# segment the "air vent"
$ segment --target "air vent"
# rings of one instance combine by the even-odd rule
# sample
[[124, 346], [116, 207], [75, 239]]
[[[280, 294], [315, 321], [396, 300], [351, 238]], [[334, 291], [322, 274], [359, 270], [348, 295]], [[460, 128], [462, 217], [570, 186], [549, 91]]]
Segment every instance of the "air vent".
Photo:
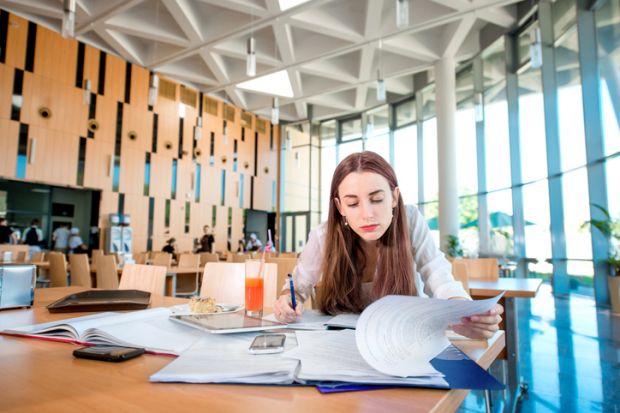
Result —
[[185, 104], [194, 108], [196, 108], [197, 96], [197, 92], [194, 90], [188, 88], [181, 84], [180, 95], [181, 102]]
[[235, 122], [235, 107], [234, 107], [230, 105], [224, 104], [224, 119], [227, 121], [231, 122]]
[[171, 81], [161, 78], [159, 80], [159, 96], [172, 100], [176, 100], [176, 89], [177, 85]]
[[252, 124], [253, 116], [251, 112], [242, 112], [241, 117], [241, 123], [242, 127], [252, 128]]
[[257, 118], [256, 121], [256, 131], [259, 133], [264, 134], [266, 131], [267, 124], [266, 120], [261, 119]]
[[209, 114], [214, 116], [218, 116], [219, 112], [219, 102], [216, 100], [206, 96], [204, 96], [203, 103], [203, 107], [205, 112]]

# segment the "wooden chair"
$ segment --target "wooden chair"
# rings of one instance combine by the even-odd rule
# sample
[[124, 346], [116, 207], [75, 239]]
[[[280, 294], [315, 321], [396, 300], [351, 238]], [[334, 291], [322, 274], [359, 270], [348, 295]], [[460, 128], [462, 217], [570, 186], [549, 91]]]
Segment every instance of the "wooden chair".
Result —
[[0, 259], [1, 261], [4, 255], [4, 252], [11, 252], [11, 261], [16, 262], [21, 262], [17, 260], [22, 256], [21, 253], [24, 253], [26, 257], [29, 252], [29, 245], [1, 244], [0, 245]]
[[491, 281], [496, 281], [499, 277], [499, 269], [498, 260], [495, 258], [480, 258], [470, 259], [464, 258], [460, 260], [465, 262], [467, 266], [467, 273], [468, 279], [474, 280]]
[[98, 257], [100, 257], [104, 256], [104, 251], [101, 249], [94, 249], [96, 250], [92, 250], [91, 257], [93, 263], [95, 262]]
[[42, 251], [37, 251], [39, 252], [33, 252], [31, 255], [30, 262], [41, 262], [45, 261], [45, 257], [46, 253]]
[[89, 288], [92, 288], [92, 284], [90, 266], [87, 254], [71, 254], [69, 257], [69, 261], [71, 269], [71, 286], [81, 286]]
[[51, 287], [64, 287], [68, 286], [68, 281], [67, 264], [64, 253], [58, 252], [50, 252], [48, 258], [50, 264], [49, 268], [50, 284]]
[[245, 263], [246, 260], [251, 259], [252, 259], [252, 255], [249, 253], [245, 254], [231, 254], [232, 260], [231, 262], [236, 263]]
[[460, 281], [462, 284], [465, 291], [469, 293], [468, 277], [469, 273], [469, 267], [467, 262], [463, 259], [453, 259], [452, 262], [452, 273], [456, 281]]
[[97, 288], [106, 289], [119, 289], [119, 284], [117, 268], [114, 256], [112, 255], [104, 255], [96, 258], [96, 278]]
[[155, 295], [163, 296], [165, 291], [166, 272], [168, 268], [161, 266], [133, 264], [126, 264], [123, 268], [119, 289], [135, 289], [149, 292]]
[[[192, 296], [197, 294], [199, 290], [200, 272], [194, 273], [177, 273], [176, 284], [176, 296]], [[178, 267], [185, 268], [199, 268], [200, 260], [200, 255], [189, 253], [184, 253], [179, 256]]]
[[171, 266], [172, 260], [172, 255], [168, 253], [164, 252], [155, 252], [152, 257], [151, 262], [152, 265], [159, 266], [163, 266], [167, 268]]
[[[221, 262], [219, 263], [207, 263], [204, 270], [202, 286], [200, 292], [200, 297], [210, 297], [215, 298], [218, 303], [237, 304], [244, 304], [245, 300], [245, 263], [233, 263]], [[264, 300], [263, 305], [266, 307], [271, 307], [277, 298], [275, 293], [277, 280], [277, 265], [270, 263], [265, 263], [264, 270]]]
[[[280, 296], [283, 288], [288, 278], [288, 273], [293, 274], [295, 267], [297, 264], [297, 258], [282, 258], [279, 257], [275, 258], [266, 258], [266, 262], [269, 263], [277, 264], [277, 270], [276, 297]], [[309, 299], [304, 302], [304, 308], [308, 309], [312, 309], [312, 298]]]
[[203, 252], [199, 254], [200, 258], [200, 262], [199, 263], [200, 267], [204, 267], [208, 262], [220, 262], [219, 255], [220, 254], [215, 253]]
[[280, 258], [297, 258], [297, 253], [295, 252], [282, 252], [277, 256]]
[[143, 265], [147, 264], [148, 259], [149, 257], [149, 253], [147, 252], [141, 252], [139, 253], [135, 253], [133, 254], [133, 258], [135, 262], [135, 264], [139, 264]]

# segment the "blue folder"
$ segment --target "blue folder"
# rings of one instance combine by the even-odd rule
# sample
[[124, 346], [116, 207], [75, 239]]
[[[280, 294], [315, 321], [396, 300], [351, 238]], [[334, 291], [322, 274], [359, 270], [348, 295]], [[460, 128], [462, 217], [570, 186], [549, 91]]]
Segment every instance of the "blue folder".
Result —
[[329, 393], [349, 391], [372, 390], [403, 387], [414, 387], [450, 389], [501, 390], [505, 388], [504, 384], [498, 381], [490, 374], [467, 356], [460, 350], [451, 344], [441, 353], [430, 362], [435, 369], [444, 374], [444, 378], [448, 386], [432, 384], [374, 385], [362, 385], [353, 383], [335, 382], [323, 382], [314, 384], [321, 393]]

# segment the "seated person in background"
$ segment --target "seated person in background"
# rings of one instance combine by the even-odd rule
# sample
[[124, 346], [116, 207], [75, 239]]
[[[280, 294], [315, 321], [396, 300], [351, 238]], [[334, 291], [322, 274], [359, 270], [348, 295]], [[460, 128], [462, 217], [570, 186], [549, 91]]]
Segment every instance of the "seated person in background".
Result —
[[70, 253], [87, 253], [88, 250], [81, 237], [79, 234], [79, 228], [75, 227], [70, 229], [70, 234], [68, 242], [68, 249]]
[[[318, 307], [325, 314], [360, 313], [371, 303], [387, 295], [418, 295], [420, 287], [416, 285], [416, 270], [420, 273], [425, 293], [431, 297], [443, 299], [471, 299], [460, 283], [455, 281], [451, 272], [451, 265], [434, 243], [427, 224], [420, 212], [412, 206], [406, 208], [401, 197], [396, 176], [391, 166], [378, 154], [366, 151], [349, 155], [337, 167], [333, 175], [330, 191], [328, 221], [313, 230], [294, 270], [295, 292], [299, 297], [296, 309], [291, 308], [290, 291], [287, 287], [273, 306], [276, 318], [290, 323], [303, 313], [303, 301], [310, 296], [316, 284], [321, 280], [321, 292], [318, 296]], [[460, 324], [451, 326], [456, 333], [472, 338], [490, 338], [498, 329], [503, 307], [498, 304], [486, 313], [463, 318]]]
[[200, 240], [201, 248], [200, 246], [199, 252], [213, 252], [212, 250], [214, 242], [214, 237], [208, 225], [203, 226], [203, 232], [204, 234]]
[[66, 252], [68, 247], [68, 240], [70, 236], [69, 223], [64, 223], [57, 227], [52, 234], [52, 239], [54, 243], [53, 248], [55, 251]]
[[0, 217], [0, 244], [9, 244], [13, 242], [13, 237], [14, 231], [9, 225], [8, 227], [8, 222], [6, 218], [2, 217]]
[[176, 242], [175, 238], [171, 238], [167, 240], [166, 244], [162, 249], [163, 252], [166, 252], [173, 255], [175, 254], [175, 242]]
[[243, 239], [239, 239], [238, 244], [237, 253], [243, 253], [246, 251], [245, 246], [246, 248], [245, 242]]
[[255, 233], [251, 233], [249, 239], [246, 244], [246, 250], [249, 251], [260, 251], [263, 245], [261, 241], [258, 239], [256, 234]]

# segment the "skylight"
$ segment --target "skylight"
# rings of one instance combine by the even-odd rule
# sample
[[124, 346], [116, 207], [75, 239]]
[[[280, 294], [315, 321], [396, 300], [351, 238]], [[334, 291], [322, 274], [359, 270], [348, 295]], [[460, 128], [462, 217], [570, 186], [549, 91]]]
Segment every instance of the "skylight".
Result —
[[271, 74], [251, 79], [247, 81], [237, 84], [238, 88], [261, 93], [269, 95], [273, 95], [290, 98], [294, 96], [292, 88], [288, 74], [286, 70], [282, 70]]

